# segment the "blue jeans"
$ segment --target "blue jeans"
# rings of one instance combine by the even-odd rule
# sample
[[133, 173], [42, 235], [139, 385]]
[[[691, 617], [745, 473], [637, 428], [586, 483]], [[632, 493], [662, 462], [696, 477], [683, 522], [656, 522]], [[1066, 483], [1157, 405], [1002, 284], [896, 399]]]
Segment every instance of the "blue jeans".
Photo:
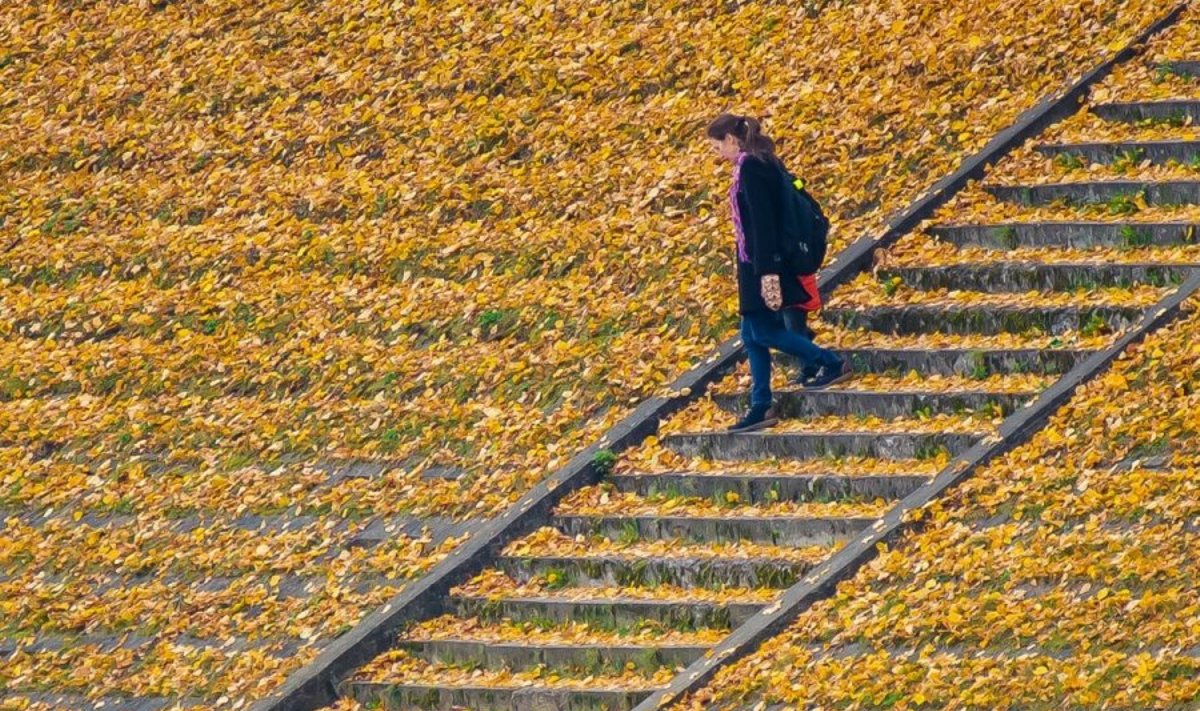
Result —
[[840, 367], [842, 360], [832, 352], [815, 345], [811, 340], [800, 334], [788, 330], [785, 326], [781, 315], [777, 312], [758, 312], [742, 315], [741, 336], [747, 355], [752, 379], [751, 406], [769, 406], [773, 401], [770, 383], [772, 367], [770, 349], [774, 349], [791, 355], [812, 366]]

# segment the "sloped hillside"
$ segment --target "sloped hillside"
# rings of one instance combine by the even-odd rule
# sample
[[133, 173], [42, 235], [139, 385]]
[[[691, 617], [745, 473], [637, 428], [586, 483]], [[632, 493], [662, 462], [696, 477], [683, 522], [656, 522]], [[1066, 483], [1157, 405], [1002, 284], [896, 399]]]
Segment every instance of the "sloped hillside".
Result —
[[816, 14], [784, 2], [666, 3], [180, 2], [8, 3], [0, 11], [0, 322], [0, 684], [6, 708], [81, 708], [84, 695], [114, 706], [177, 698], [202, 707], [238, 706], [263, 694], [458, 543], [462, 520], [490, 517], [725, 336], [734, 318], [722, 169], [699, 136], [706, 121], [719, 108], [765, 115], [791, 161], [835, 215], [838, 246], [879, 225], [1038, 99], [1126, 40], [1162, 11], [1151, 0], [928, 3], [916, 0], [829, 2]]

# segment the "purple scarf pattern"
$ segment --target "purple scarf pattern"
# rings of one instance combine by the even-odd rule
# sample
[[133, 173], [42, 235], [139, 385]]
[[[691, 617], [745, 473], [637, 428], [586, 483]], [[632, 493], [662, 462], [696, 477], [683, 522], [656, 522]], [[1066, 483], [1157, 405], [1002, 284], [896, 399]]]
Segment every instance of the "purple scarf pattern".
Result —
[[734, 161], [734, 178], [729, 191], [729, 197], [732, 220], [734, 225], [738, 260], [743, 263], [749, 263], [750, 259], [746, 250], [745, 237], [737, 197], [737, 193], [740, 187], [740, 178], [741, 168], [747, 154], [740, 151]]

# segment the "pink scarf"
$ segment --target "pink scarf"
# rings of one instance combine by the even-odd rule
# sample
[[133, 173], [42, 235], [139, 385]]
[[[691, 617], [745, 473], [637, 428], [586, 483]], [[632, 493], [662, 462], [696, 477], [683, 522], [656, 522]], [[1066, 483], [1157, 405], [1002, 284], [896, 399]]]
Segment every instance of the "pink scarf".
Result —
[[742, 164], [747, 154], [739, 151], [734, 162], [734, 178], [729, 191], [730, 208], [735, 231], [738, 261], [749, 264], [750, 260], [746, 250], [745, 237], [737, 197], [737, 193], [740, 186], [740, 173]]

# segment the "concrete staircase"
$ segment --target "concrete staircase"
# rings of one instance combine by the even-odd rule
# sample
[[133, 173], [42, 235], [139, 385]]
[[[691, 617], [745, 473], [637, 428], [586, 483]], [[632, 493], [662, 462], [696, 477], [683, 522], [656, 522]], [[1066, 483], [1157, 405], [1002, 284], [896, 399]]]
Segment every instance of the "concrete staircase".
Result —
[[[660, 446], [698, 466], [677, 471], [640, 471], [621, 467], [601, 484], [569, 496], [542, 529], [509, 545], [490, 569], [452, 591], [441, 617], [415, 625], [397, 639], [394, 648], [341, 686], [341, 693], [390, 709], [631, 709], [752, 615], [771, 606], [776, 597], [876, 520], [881, 513], [926, 482], [948, 458], [993, 435], [998, 421], [1022, 407], [1053, 381], [1138, 320], [1153, 305], [1106, 297], [1106, 288], [1165, 295], [1184, 279], [1188, 265], [1153, 260], [1153, 250], [1190, 244], [1198, 235], [1193, 223], [1113, 221], [1054, 221], [932, 226], [927, 234], [967, 255], [949, 264], [909, 264], [883, 268], [873, 277], [881, 285], [900, 282], [912, 294], [893, 305], [833, 295], [817, 333], [853, 334], [855, 348], [840, 349], [860, 376], [828, 391], [777, 390], [780, 427], [756, 433], [674, 432], [663, 435]], [[998, 200], [1033, 206], [1102, 203], [1138, 196], [1150, 205], [1200, 204], [1199, 179], [1150, 183], [1126, 180], [984, 186]], [[1155, 163], [1200, 161], [1200, 141], [1104, 142], [1040, 145], [1048, 163], [1064, 153], [1102, 164], [1133, 155]], [[1200, 101], [1105, 103], [1092, 108], [1098, 117], [1115, 122], [1200, 122]], [[1137, 263], [1055, 260], [1052, 251], [1111, 248], [1151, 249], [1150, 257]], [[744, 391], [715, 393], [713, 404], [733, 414], [747, 405]], [[1051, 250], [1045, 259], [1009, 259], [1007, 253], [1027, 246]], [[1177, 63], [1175, 71], [1200, 76], [1200, 61]], [[810, 473], [771, 471], [772, 462], [788, 462]], [[929, 377], [924, 382], [903, 376], [912, 370]]]

